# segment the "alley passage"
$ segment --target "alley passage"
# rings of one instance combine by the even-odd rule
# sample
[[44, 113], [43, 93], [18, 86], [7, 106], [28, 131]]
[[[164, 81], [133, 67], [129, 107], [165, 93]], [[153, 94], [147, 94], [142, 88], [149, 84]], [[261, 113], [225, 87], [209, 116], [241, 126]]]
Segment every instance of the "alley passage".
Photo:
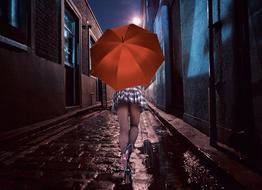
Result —
[[[236, 187], [228, 187], [224, 185], [228, 182], [219, 180], [218, 175], [201, 161], [196, 155], [180, 142], [147, 110], [141, 114], [139, 135], [136, 142], [134, 151], [131, 156], [131, 161], [133, 172], [133, 184], [125, 187], [120, 185], [122, 174], [120, 160], [120, 150], [118, 146], [119, 125], [117, 119], [109, 110], [102, 110], [92, 114], [75, 117], [56, 125], [56, 129], [61, 129], [59, 133], [51, 136], [52, 132], [47, 132], [36, 138], [32, 138], [22, 144], [16, 149], [1, 151], [0, 160], [0, 190], [31, 189], [100, 189], [131, 189], [140, 190], [153, 189], [157, 190], [164, 189], [231, 189]], [[41, 143], [36, 143], [41, 139]]]

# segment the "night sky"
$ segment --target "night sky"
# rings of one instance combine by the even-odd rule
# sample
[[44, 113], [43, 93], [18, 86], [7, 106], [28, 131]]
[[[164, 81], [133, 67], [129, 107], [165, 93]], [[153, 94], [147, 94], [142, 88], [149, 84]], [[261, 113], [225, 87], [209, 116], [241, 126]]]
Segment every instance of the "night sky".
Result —
[[116, 27], [121, 25], [125, 25], [130, 23], [134, 17], [140, 16], [140, 4], [141, 0], [88, 0], [89, 3], [101, 27], [103, 31], [104, 31], [109, 28]]

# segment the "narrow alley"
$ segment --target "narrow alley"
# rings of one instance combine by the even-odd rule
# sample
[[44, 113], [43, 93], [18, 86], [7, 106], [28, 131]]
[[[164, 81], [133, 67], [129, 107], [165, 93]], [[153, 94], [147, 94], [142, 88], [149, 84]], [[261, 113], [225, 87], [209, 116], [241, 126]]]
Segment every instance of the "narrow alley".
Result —
[[[0, 0], [0, 181], [0, 190], [117, 190], [122, 189], [151, 190], [262, 190], [262, 21], [262, 0], [16, 0]], [[138, 104], [140, 109], [140, 122], [138, 126], [139, 108], [131, 104]], [[128, 103], [129, 107], [122, 106], [118, 107], [121, 103]], [[134, 144], [134, 148], [131, 156], [126, 149], [131, 150]], [[128, 123], [132, 130], [127, 130]]]
[[123, 173], [120, 162], [120, 150], [118, 146], [119, 125], [117, 121], [117, 116], [113, 115], [109, 110], [100, 110], [89, 114], [85, 114], [71, 118], [56, 125], [56, 134], [53, 129], [25, 140], [21, 139], [19, 146], [6, 146], [6, 151], [1, 151], [0, 187], [1, 190], [29, 189], [130, 189], [138, 190], [147, 189], [157, 190], [164, 189], [238, 189], [232, 182], [228, 183], [223, 176], [219, 176], [217, 172], [205, 163], [187, 147], [180, 142], [150, 111], [146, 111], [141, 114], [139, 134], [134, 151], [131, 155], [131, 161], [133, 173], [132, 178], [133, 182], [130, 186], [125, 185], [121, 185], [121, 176]]

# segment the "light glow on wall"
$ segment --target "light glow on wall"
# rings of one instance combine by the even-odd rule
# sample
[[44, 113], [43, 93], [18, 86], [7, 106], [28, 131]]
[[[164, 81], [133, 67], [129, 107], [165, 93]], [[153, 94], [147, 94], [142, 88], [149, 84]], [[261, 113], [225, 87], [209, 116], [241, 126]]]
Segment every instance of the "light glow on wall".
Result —
[[197, 1], [195, 7], [192, 30], [192, 37], [191, 48], [189, 52], [189, 64], [187, 74], [188, 77], [193, 77], [206, 74], [208, 73], [208, 52], [206, 48], [205, 50], [205, 45], [208, 41], [208, 35], [207, 24], [206, 13], [202, 11], [205, 10], [206, 5], [204, 1]]
[[142, 20], [141, 22], [141, 18], [137, 17], [135, 17], [133, 18], [131, 23], [132, 23], [139, 26], [140, 24], [141, 26]]

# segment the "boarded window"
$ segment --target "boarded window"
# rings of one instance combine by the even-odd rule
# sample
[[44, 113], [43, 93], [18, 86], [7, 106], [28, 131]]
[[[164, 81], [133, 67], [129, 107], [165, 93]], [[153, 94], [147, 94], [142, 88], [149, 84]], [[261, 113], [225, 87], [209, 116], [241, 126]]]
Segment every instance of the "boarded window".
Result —
[[61, 22], [60, 15], [61, 9], [59, 0], [53, 1], [55, 0], [36, 0], [36, 4], [35, 35], [35, 40], [36, 54], [39, 56], [54, 62], [60, 62], [61, 46]]

